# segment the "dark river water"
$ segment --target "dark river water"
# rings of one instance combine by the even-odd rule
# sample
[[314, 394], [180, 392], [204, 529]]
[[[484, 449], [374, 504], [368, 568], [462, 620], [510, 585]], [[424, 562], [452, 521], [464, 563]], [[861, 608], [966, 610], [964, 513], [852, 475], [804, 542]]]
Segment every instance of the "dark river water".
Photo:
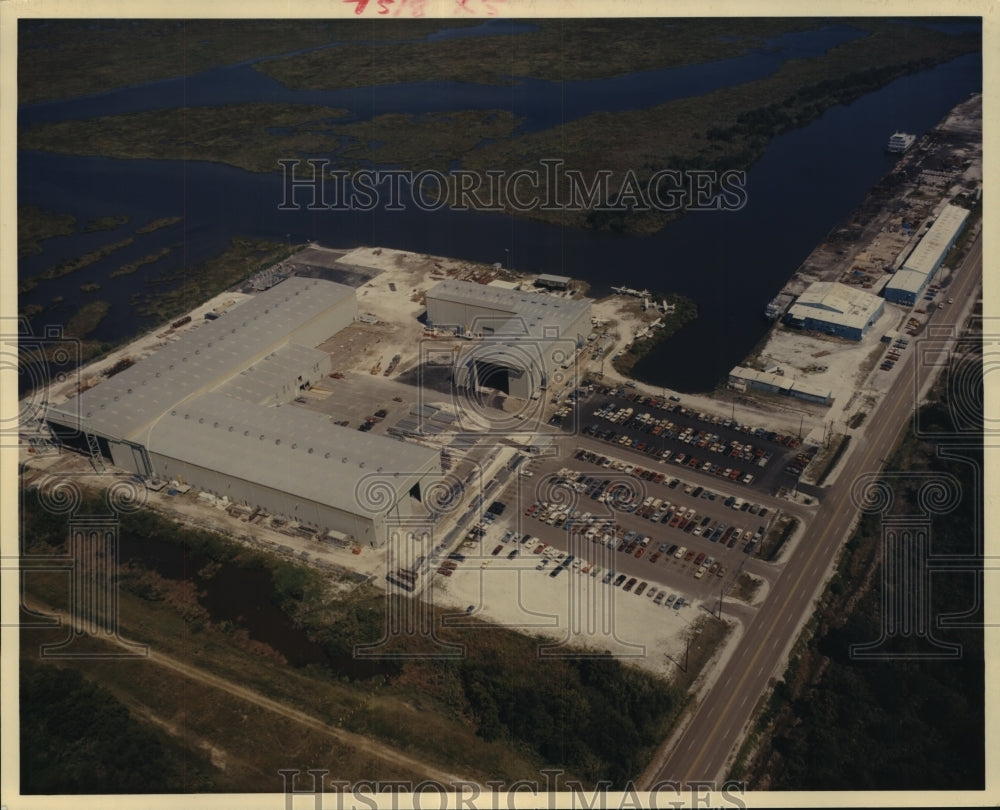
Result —
[[[75, 214], [81, 222], [104, 215], [129, 214], [131, 222], [114, 232], [81, 234], [45, 241], [43, 254], [23, 258], [18, 269], [23, 278], [127, 236], [150, 219], [184, 214], [183, 223], [135, 238], [135, 243], [85, 270], [41, 284], [19, 302], [47, 306], [32, 326], [64, 322], [80, 302], [79, 284], [95, 280], [112, 308], [92, 337], [113, 342], [147, 327], [128, 303], [133, 293], [146, 291], [145, 279], [166, 269], [193, 266], [221, 252], [235, 235], [295, 242], [314, 240], [331, 247], [378, 245], [490, 263], [508, 259], [515, 270], [562, 274], [588, 280], [596, 297], [617, 284], [683, 293], [696, 301], [701, 316], [644, 361], [638, 372], [650, 381], [685, 392], [711, 389], [766, 331], [762, 308], [813, 249], [862, 199], [869, 188], [892, 167], [892, 159], [882, 151], [889, 134], [898, 129], [920, 135], [934, 126], [954, 104], [982, 88], [982, 59], [978, 52], [899, 80], [848, 105], [835, 107], [806, 127], [777, 137], [747, 175], [747, 205], [739, 212], [691, 213], [652, 236], [626, 236], [557, 227], [499, 214], [417, 210], [360, 212], [279, 210], [284, 190], [280, 174], [260, 175], [212, 163], [71, 157], [21, 151], [18, 160], [19, 203]], [[347, 107], [359, 119], [383, 112], [422, 112], [442, 109], [505, 108], [525, 118], [524, 129], [540, 129], [599, 110], [627, 110], [740, 83], [772, 73], [787, 58], [814, 54], [859, 35], [846, 25], [776, 37], [767, 48], [731, 60], [597, 81], [560, 83], [519, 80], [507, 88], [443, 83], [312, 93], [286, 90], [247, 64], [78, 100], [22, 107], [20, 124], [172, 106], [264, 100], [321, 103]], [[132, 275], [108, 280], [113, 269], [177, 242], [183, 247]]]

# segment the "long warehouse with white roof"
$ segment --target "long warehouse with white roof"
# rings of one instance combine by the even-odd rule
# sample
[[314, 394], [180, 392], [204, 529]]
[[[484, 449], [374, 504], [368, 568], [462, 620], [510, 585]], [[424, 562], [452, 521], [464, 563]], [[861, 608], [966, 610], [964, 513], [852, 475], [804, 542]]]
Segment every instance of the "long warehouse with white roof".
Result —
[[312, 348], [351, 324], [358, 313], [354, 288], [323, 280], [290, 278], [176, 340], [142, 361], [47, 412], [46, 418], [55, 435], [65, 444], [112, 461], [114, 465], [144, 477], [176, 480], [319, 529], [334, 530], [375, 546], [385, 541], [384, 522], [389, 516], [409, 514], [421, 494], [421, 481], [440, 472], [439, 452], [388, 437], [375, 436], [335, 425], [327, 416], [289, 404], [303, 388], [325, 376], [331, 369], [330, 355]]
[[901, 267], [883, 289], [885, 300], [906, 305], [913, 305], [925, 289], [960, 234], [969, 215], [969, 210], [950, 204], [945, 206], [931, 227], [915, 247]]

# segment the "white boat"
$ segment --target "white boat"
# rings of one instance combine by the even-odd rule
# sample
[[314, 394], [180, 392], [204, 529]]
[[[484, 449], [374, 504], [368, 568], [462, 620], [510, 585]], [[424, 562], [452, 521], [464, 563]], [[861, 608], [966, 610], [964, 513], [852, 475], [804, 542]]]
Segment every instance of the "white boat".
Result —
[[898, 131], [891, 135], [886, 147], [886, 151], [893, 153], [902, 153], [908, 150], [916, 140], [916, 135], [905, 133]]

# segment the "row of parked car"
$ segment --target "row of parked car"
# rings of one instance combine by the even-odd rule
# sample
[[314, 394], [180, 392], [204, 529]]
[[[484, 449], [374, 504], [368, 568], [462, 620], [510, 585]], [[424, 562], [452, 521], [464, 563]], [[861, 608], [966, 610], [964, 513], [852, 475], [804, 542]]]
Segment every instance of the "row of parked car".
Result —
[[[604, 456], [581, 448], [575, 452], [574, 458], [617, 471], [654, 483], [661, 483], [671, 490], [682, 486], [685, 494], [714, 501], [721, 495], [706, 487], [686, 483], [675, 477], [668, 478], [665, 473], [650, 471], [622, 460]], [[594, 499], [607, 503], [613, 508], [622, 511], [634, 511], [640, 506], [633, 501], [635, 493], [625, 484], [606, 480], [600, 481], [583, 473], [572, 473], [564, 468], [559, 473], [563, 480], [571, 484], [576, 490]], [[726, 506], [742, 511], [765, 516], [769, 510], [761, 505], [731, 495], [725, 501]], [[661, 511], [660, 518], [652, 518], [657, 521], [664, 516]]]
[[619, 424], [628, 429], [642, 432], [665, 439], [677, 440], [699, 448], [726, 455], [746, 461], [753, 461], [764, 468], [774, 454], [762, 447], [756, 447], [748, 442], [744, 443], [735, 439], [725, 442], [719, 434], [706, 430], [697, 430], [692, 427], [680, 427], [667, 418], [658, 418], [647, 412], [633, 414], [632, 408], [615, 408], [612, 403], [594, 412], [594, 416]]
[[634, 406], [647, 406], [666, 413], [675, 413], [681, 416], [699, 420], [711, 425], [723, 427], [794, 449], [802, 442], [798, 436], [782, 433], [743, 423], [727, 417], [699, 412], [676, 403], [680, 401], [672, 397], [673, 402], [669, 402], [658, 396], [649, 396], [620, 389], [597, 388], [597, 393], [614, 396], [633, 404], [625, 409]]
[[895, 363], [901, 358], [901, 353], [908, 347], [908, 341], [903, 338], [897, 338], [891, 347], [889, 351], [881, 364], [880, 368], [887, 371], [892, 369]]
[[[739, 468], [727, 467], [711, 460], [702, 461], [698, 456], [684, 452], [661, 448], [658, 443], [653, 441], [647, 442], [633, 438], [627, 434], [620, 434], [610, 429], [602, 429], [598, 424], [591, 424], [583, 428], [583, 433], [616, 445], [630, 448], [653, 457], [660, 463], [672, 462], [748, 485], [752, 484], [756, 478], [755, 474], [741, 471]], [[737, 444], [730, 450], [737, 455], [749, 453], [746, 445]], [[762, 455], [760, 460], [767, 464]], [[769, 460], [771, 456], [768, 450], [767, 455]]]

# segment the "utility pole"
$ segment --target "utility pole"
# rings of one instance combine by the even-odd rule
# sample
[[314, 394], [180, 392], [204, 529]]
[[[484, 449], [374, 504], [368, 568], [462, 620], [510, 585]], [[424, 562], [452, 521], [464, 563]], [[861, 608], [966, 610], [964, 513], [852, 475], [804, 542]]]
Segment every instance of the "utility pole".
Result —
[[687, 634], [687, 638], [685, 656], [685, 662], [683, 670], [686, 674], [688, 672], [690, 648], [693, 642], [701, 632], [701, 627]]

